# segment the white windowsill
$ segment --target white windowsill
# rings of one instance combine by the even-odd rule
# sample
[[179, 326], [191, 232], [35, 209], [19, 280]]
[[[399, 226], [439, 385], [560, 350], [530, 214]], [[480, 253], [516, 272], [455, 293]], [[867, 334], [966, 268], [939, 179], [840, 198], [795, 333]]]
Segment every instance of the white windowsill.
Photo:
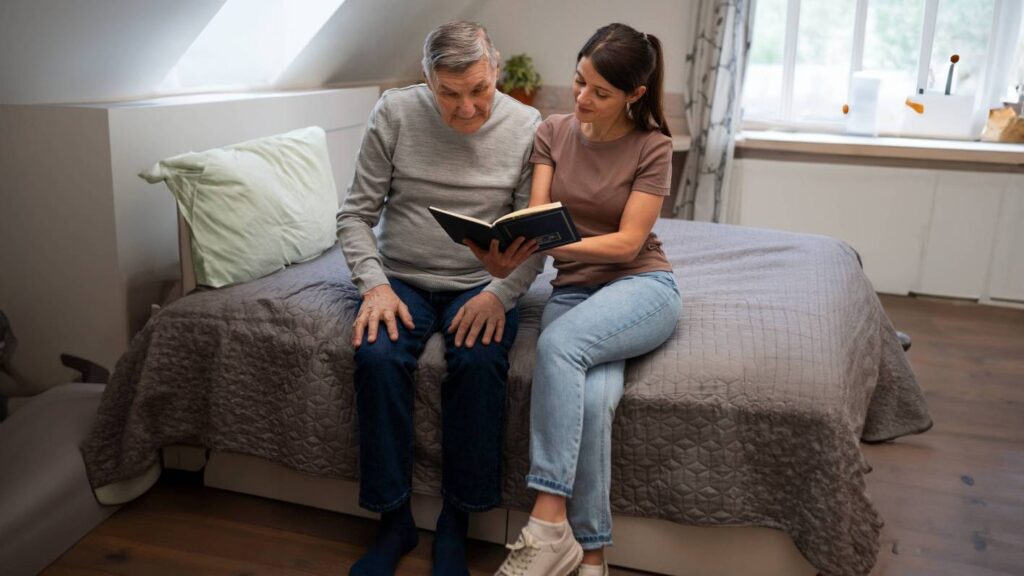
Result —
[[1002, 165], [1024, 166], [1024, 144], [1015, 144], [895, 137], [873, 137], [803, 132], [757, 131], [747, 130], [737, 134], [735, 147], [746, 150], [761, 150], [807, 154], [821, 154], [847, 156], [978, 163]]

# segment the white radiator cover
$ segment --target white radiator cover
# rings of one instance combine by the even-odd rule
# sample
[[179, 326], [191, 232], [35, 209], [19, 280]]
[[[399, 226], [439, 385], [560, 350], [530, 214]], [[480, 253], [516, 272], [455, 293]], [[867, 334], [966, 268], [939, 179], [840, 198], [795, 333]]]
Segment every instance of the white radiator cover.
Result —
[[735, 162], [728, 210], [729, 223], [835, 236], [851, 245], [862, 256], [865, 272], [878, 292], [904, 295], [912, 293], [977, 300], [983, 303], [1024, 304], [1024, 234], [1020, 225], [1024, 220], [1024, 174], [917, 168], [871, 166], [754, 159], [740, 159]]

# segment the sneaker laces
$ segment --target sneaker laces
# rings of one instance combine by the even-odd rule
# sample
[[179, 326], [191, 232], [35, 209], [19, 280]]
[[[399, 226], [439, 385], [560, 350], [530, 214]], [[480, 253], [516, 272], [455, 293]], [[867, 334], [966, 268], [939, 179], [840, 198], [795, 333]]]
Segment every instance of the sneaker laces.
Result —
[[497, 573], [498, 576], [524, 576], [526, 572], [540, 548], [540, 545], [532, 534], [524, 529], [521, 532], [515, 544], [506, 544], [506, 547], [510, 552], [506, 559], [500, 567]]

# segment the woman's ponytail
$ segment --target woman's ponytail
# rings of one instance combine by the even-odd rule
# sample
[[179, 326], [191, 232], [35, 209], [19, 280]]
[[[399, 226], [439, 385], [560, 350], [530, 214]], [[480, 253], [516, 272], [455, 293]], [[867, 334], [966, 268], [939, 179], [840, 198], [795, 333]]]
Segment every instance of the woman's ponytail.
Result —
[[661, 41], [652, 34], [644, 34], [654, 54], [654, 68], [651, 73], [649, 79], [645, 84], [647, 88], [645, 94], [632, 106], [632, 114], [639, 127], [646, 129], [657, 129], [667, 136], [672, 137], [665, 119], [663, 103], [664, 61]]

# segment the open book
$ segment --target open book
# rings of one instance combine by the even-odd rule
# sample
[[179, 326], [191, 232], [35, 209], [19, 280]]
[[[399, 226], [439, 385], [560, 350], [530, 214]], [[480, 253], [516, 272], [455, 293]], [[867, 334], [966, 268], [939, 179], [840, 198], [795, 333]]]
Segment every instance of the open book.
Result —
[[497, 239], [503, 252], [517, 237], [522, 236], [528, 240], [535, 239], [538, 243], [540, 251], [579, 241], [580, 237], [566, 208], [559, 202], [555, 202], [515, 211], [499, 218], [492, 223], [433, 207], [429, 207], [430, 212], [455, 243], [462, 244], [464, 239], [470, 239], [481, 248], [488, 249], [492, 239]]

